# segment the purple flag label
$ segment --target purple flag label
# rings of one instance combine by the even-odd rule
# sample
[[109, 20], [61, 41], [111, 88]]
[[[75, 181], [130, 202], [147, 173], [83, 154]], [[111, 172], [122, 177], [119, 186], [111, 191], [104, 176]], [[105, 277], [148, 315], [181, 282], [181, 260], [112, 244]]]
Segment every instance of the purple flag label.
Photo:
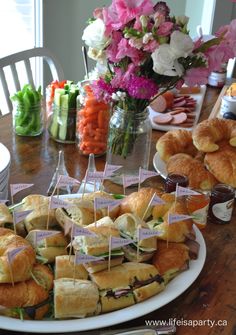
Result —
[[110, 177], [114, 172], [123, 167], [122, 165], [116, 165], [108, 164], [106, 163], [104, 171], [104, 177]]
[[102, 171], [98, 171], [90, 172], [92, 171], [87, 171], [86, 176], [86, 181], [99, 181], [103, 179], [104, 172]]
[[139, 228], [138, 231], [138, 238], [139, 240], [143, 240], [154, 236], [160, 236], [161, 234], [161, 232], [159, 231], [148, 229], [143, 228]]
[[155, 194], [154, 195], [153, 197], [150, 205], [152, 205], [152, 206], [165, 204], [165, 201], [160, 198], [160, 197]]
[[92, 232], [85, 228], [77, 226], [74, 225], [73, 228], [72, 237], [77, 236], [87, 236], [96, 237], [97, 235], [93, 232]]
[[139, 182], [141, 183], [147, 179], [152, 177], [160, 175], [157, 172], [151, 171], [144, 169], [140, 168], [139, 173]]
[[27, 218], [28, 214], [29, 214], [34, 211], [32, 210], [25, 210], [27, 211], [15, 212], [14, 210], [13, 215], [13, 219], [14, 225], [15, 225], [25, 219], [26, 216]]
[[112, 202], [108, 207], [109, 211], [110, 211], [116, 207], [119, 206], [122, 201], [122, 199], [116, 199], [118, 200], [113, 200], [113, 204]]
[[186, 195], [201, 195], [200, 193], [195, 191], [188, 188], [182, 187], [177, 185], [176, 190], [176, 197], [178, 197]]
[[66, 202], [59, 198], [52, 196], [50, 200], [50, 207], [51, 209], [60, 208], [68, 208], [74, 205], [71, 203]]
[[104, 258], [102, 257], [98, 257], [85, 254], [83, 254], [76, 252], [74, 262], [76, 264], [83, 264], [85, 263], [97, 261], [104, 260]]
[[17, 193], [23, 190], [33, 186], [35, 184], [10, 184], [10, 188], [11, 196], [13, 196]]
[[110, 248], [113, 249], [117, 248], [133, 243], [133, 240], [131, 239], [127, 239], [115, 237], [111, 237], [110, 242]]
[[112, 199], [102, 198], [103, 197], [98, 197], [94, 199], [94, 204], [95, 210], [103, 208], [112, 207], [114, 208], [115, 206], [119, 205], [120, 201]]
[[55, 231], [43, 230], [41, 231], [37, 231], [35, 232], [36, 236], [36, 243], [39, 242], [39, 241], [44, 239], [55, 235], [61, 232], [59, 231]]
[[22, 251], [28, 247], [26, 246], [23, 246], [16, 248], [8, 252], [7, 253], [7, 257], [9, 264], [11, 264], [16, 256], [18, 254]]
[[123, 185], [125, 188], [129, 186], [134, 184], [138, 184], [139, 182], [139, 177], [137, 176], [125, 176], [124, 174], [123, 179]]
[[80, 183], [77, 179], [70, 177], [66, 175], [59, 175], [58, 181], [57, 184], [58, 189], [60, 187], [72, 186], [80, 184]]
[[187, 215], [175, 214], [169, 214], [168, 217], [168, 223], [171, 224], [181, 221], [189, 219], [192, 219], [192, 216]]

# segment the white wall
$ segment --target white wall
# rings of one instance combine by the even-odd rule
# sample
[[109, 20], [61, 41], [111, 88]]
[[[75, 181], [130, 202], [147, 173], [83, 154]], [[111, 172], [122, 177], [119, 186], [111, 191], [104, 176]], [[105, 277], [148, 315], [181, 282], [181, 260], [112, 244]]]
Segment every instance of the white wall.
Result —
[[202, 11], [203, 10], [204, 0], [186, 0], [186, 2], [185, 15], [189, 17], [189, 22], [188, 26], [190, 31], [190, 35], [192, 38], [196, 37], [196, 27], [199, 25], [201, 25]]

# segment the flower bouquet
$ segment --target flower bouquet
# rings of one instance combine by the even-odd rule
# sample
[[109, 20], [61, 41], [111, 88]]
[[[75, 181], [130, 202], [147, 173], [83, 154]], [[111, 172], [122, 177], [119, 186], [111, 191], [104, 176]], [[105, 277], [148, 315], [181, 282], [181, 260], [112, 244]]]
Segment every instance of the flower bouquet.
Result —
[[[113, 124], [108, 141], [108, 153], [121, 158], [121, 165], [126, 164], [127, 158], [132, 157], [133, 151], [140, 132], [135, 130], [141, 126], [138, 121], [153, 98], [174, 87], [179, 88], [185, 83], [192, 86], [206, 84], [210, 73], [221, 69], [221, 65], [236, 56], [236, 19], [228, 25], [221, 28], [212, 40], [204, 42], [201, 37], [195, 41], [191, 39], [187, 26], [189, 19], [185, 16], [170, 16], [170, 9], [163, 0], [155, 4], [150, 0], [113, 0], [110, 6], [96, 9], [89, 24], [84, 30], [82, 38], [89, 48], [88, 53], [89, 57], [107, 66], [107, 70], [94, 82], [93, 89], [97, 99], [112, 103], [116, 110], [116, 123], [122, 125], [123, 129]], [[122, 113], [123, 122], [119, 122], [117, 116]], [[139, 142], [139, 152], [148, 150], [148, 148], [140, 148]], [[143, 161], [139, 166], [145, 167]], [[151, 138], [148, 134], [147, 140]]]

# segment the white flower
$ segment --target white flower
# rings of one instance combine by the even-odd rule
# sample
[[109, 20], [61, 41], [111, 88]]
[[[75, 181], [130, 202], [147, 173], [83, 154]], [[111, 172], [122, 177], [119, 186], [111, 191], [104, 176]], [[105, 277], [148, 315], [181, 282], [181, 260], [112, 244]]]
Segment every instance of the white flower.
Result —
[[193, 50], [194, 46], [194, 44], [192, 40], [189, 35], [183, 33], [179, 31], [174, 31], [171, 35], [170, 44], [170, 48], [171, 48], [173, 53], [175, 54], [176, 58], [182, 57], [186, 58]]
[[182, 66], [178, 61], [172, 49], [169, 44], [163, 44], [153, 52], [151, 56], [153, 60], [153, 71], [161, 75], [172, 76], [180, 76], [182, 75], [184, 70]]
[[126, 97], [126, 93], [121, 91], [117, 91], [116, 93], [112, 93], [112, 100], [117, 101], [124, 101]]
[[100, 19], [98, 18], [90, 24], [85, 28], [83, 33], [82, 40], [84, 40], [86, 45], [95, 49], [102, 50], [110, 43], [110, 38], [105, 35], [105, 26], [104, 22]]
[[128, 40], [129, 45], [135, 48], [140, 50], [141, 49], [143, 45], [142, 38], [136, 38], [133, 37]]
[[[165, 75], [167, 71], [169, 73], [171, 72], [174, 65], [175, 56], [172, 51], [169, 45], [167, 44], [162, 44], [153, 52], [151, 56], [153, 60], [153, 70], [157, 73], [163, 75]], [[167, 74], [169, 75], [171, 75], [172, 74]]]
[[103, 50], [90, 47], [89, 47], [88, 51], [88, 55], [90, 58], [100, 62], [101, 63], [105, 63], [106, 59], [106, 55], [104, 50], [103, 52]]
[[177, 16], [176, 19], [176, 23], [180, 25], [184, 25], [183, 26], [187, 24], [189, 20], [189, 17], [188, 17], [184, 15], [180, 16]]
[[147, 44], [149, 41], [153, 40], [153, 36], [152, 33], [146, 33], [143, 37], [143, 44]]

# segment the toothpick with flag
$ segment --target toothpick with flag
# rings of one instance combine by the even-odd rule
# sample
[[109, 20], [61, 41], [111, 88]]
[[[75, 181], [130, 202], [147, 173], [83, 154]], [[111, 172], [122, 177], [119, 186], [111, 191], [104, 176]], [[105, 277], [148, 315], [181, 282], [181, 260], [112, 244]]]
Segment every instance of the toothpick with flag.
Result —
[[18, 211], [20, 212], [13, 211], [13, 220], [14, 232], [16, 236], [16, 225], [27, 217], [33, 210], [26, 210], [24, 211]]
[[10, 184], [10, 190], [11, 196], [12, 206], [14, 203], [13, 199], [14, 195], [23, 190], [33, 186], [35, 184], [28, 184], [24, 183], [26, 184]]
[[191, 189], [187, 188], [177, 185], [176, 188], [176, 197], [184, 196], [193, 195], [201, 195], [200, 193]]
[[139, 176], [131, 175], [125, 176], [127, 175], [123, 175], [123, 186], [124, 194], [125, 196], [125, 191], [127, 187], [132, 185], [140, 183], [139, 182]]
[[160, 198], [160, 197], [155, 194], [157, 193], [154, 193], [148, 204], [148, 205], [142, 217], [142, 219], [143, 221], [148, 211], [151, 206], [160, 205], [166, 204], [165, 203], [165, 201]]
[[59, 195], [59, 188], [64, 187], [71, 187], [82, 184], [78, 181], [78, 180], [67, 175], [59, 175], [58, 178], [57, 182], [54, 189], [52, 193], [53, 196], [56, 190], [57, 190], [57, 194]]
[[14, 286], [14, 277], [12, 269], [12, 263], [17, 254], [18, 254], [22, 251], [28, 247], [26, 246], [21, 246], [17, 248], [15, 248], [7, 252], [7, 260], [9, 265], [9, 269], [12, 283], [12, 286]]
[[131, 239], [126, 239], [118, 237], [110, 236], [109, 241], [109, 249], [108, 266], [108, 271], [110, 271], [111, 255], [111, 250], [116, 249], [129, 244], [133, 243], [133, 240]]
[[140, 167], [139, 170], [139, 179], [138, 190], [140, 190], [141, 183], [143, 183], [146, 179], [157, 176], [160, 174], [154, 171], [147, 170]]

